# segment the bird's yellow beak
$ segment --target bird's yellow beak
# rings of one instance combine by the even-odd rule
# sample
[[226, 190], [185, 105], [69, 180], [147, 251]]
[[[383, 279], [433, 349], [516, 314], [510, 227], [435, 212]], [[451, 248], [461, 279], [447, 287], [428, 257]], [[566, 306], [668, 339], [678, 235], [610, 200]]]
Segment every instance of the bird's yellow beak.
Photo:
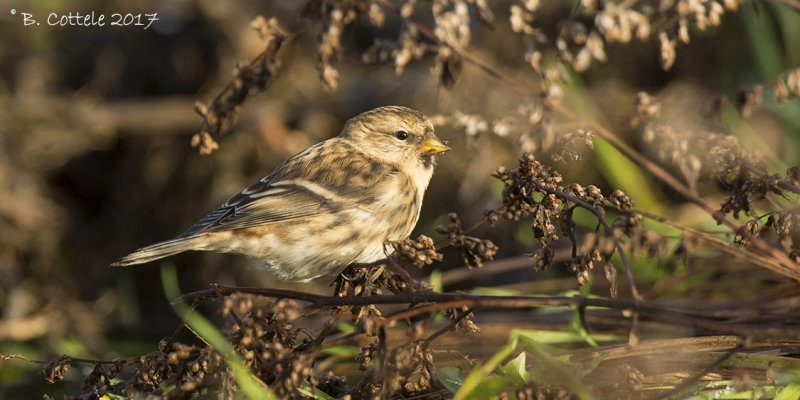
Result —
[[432, 136], [425, 139], [420, 145], [419, 149], [422, 154], [429, 155], [440, 153], [451, 150], [452, 149], [435, 136]]

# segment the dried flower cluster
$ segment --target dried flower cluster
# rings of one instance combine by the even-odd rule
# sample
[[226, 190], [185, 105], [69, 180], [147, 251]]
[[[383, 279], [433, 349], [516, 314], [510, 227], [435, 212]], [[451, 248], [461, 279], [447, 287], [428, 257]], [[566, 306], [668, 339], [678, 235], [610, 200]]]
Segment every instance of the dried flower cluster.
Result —
[[495, 19], [485, 0], [437, 0], [432, 3], [431, 9], [436, 25], [433, 31], [427, 31], [428, 43], [420, 41], [418, 25], [410, 19], [417, 0], [408, 1], [398, 8], [389, 3], [379, 3], [367, 0], [332, 1], [328, 0], [314, 0], [307, 3], [303, 15], [319, 22], [320, 28], [318, 39], [318, 69], [323, 86], [330, 90], [337, 90], [339, 83], [339, 73], [334, 64], [342, 52], [341, 36], [347, 27], [356, 21], [365, 14], [370, 24], [377, 27], [383, 26], [386, 18], [384, 8], [388, 7], [402, 18], [403, 22], [396, 41], [376, 40], [373, 44], [361, 57], [365, 63], [393, 63], [396, 73], [401, 74], [410, 62], [419, 60], [428, 54], [436, 54], [433, 71], [440, 77], [440, 83], [446, 87], [451, 86], [460, 72], [462, 63], [458, 50], [467, 46], [471, 38], [469, 6], [475, 7], [480, 22], [490, 25]]
[[[441, 389], [441, 385], [436, 377], [432, 351], [428, 345], [428, 341], [420, 339], [410, 342], [389, 351], [383, 372], [384, 380], [381, 386], [390, 387], [392, 392], [407, 398], [424, 394]], [[380, 393], [373, 390], [373, 396]]]
[[798, 67], [784, 72], [777, 77], [772, 87], [773, 91], [773, 95], [779, 104], [784, 104], [791, 99], [795, 99], [800, 97], [800, 67]]
[[[592, 0], [581, 1], [581, 9], [563, 23], [556, 38], [548, 38], [534, 23], [540, 2], [527, 0], [511, 6], [509, 21], [513, 31], [525, 36], [528, 49], [524, 57], [537, 72], [542, 70], [543, 49], [554, 46], [563, 61], [569, 64], [577, 71], [583, 71], [589, 68], [593, 61], [605, 62], [607, 58], [605, 47], [606, 43], [626, 43], [635, 38], [642, 41], [647, 40], [654, 35], [658, 38], [661, 48], [661, 65], [667, 71], [674, 63], [676, 55], [675, 48], [678, 42], [690, 43], [690, 27], [703, 31], [709, 27], [719, 25], [723, 12], [737, 10], [740, 0], [679, 0], [646, 1], [636, 2], [599, 2]], [[586, 20], [586, 16], [593, 17], [591, 24]]]
[[[800, 197], [800, 188], [797, 178], [800, 173], [800, 167], [795, 166], [788, 169], [784, 177], [777, 174], [767, 174], [751, 166], [744, 166], [733, 179], [721, 182], [728, 193], [716, 217], [730, 213], [737, 219], [741, 211], [751, 218], [738, 228], [733, 241], [741, 246], [749, 246], [751, 238], [760, 237], [771, 231], [776, 235], [781, 248], [793, 262], [800, 263], [800, 228], [798, 216], [800, 210], [796, 205]], [[757, 202], [767, 199], [772, 206], [765, 215], [758, 211], [763, 209], [757, 206]], [[786, 206], [785, 200], [792, 201]]]
[[294, 324], [302, 315], [300, 307], [296, 302], [283, 300], [273, 301], [251, 296], [234, 295], [225, 299], [223, 314], [234, 318], [229, 318], [229, 339], [236, 351], [242, 354], [245, 364], [261, 381], [270, 386], [275, 393], [284, 398], [294, 392], [305, 380], [314, 384], [313, 357], [297, 349], [305, 344], [298, 341], [300, 330]]
[[742, 150], [734, 137], [725, 134], [707, 131], [698, 132], [687, 132], [676, 127], [661, 117], [661, 107], [658, 101], [644, 92], [639, 92], [635, 100], [636, 115], [631, 121], [632, 127], [640, 130], [642, 141], [650, 147], [656, 150], [656, 154], [659, 159], [678, 168], [684, 179], [691, 187], [695, 187], [700, 179], [709, 176], [726, 181], [734, 179], [749, 165], [762, 170], [764, 165], [761, 159]]
[[[96, 362], [92, 371], [84, 378], [80, 398], [99, 398], [110, 394], [137, 397], [145, 396], [156, 398], [187, 398], [212, 391], [223, 396], [232, 396], [236, 389], [232, 384], [224, 359], [210, 347], [200, 347], [163, 341], [161, 350], [137, 357], [121, 360]], [[47, 364], [44, 369], [46, 379], [51, 383], [63, 379], [63, 375], [76, 360], [67, 356], [63, 356]]]
[[415, 266], [419, 268], [429, 265], [435, 261], [442, 261], [443, 255], [437, 252], [433, 240], [429, 237], [421, 234], [416, 240], [406, 239], [402, 241], [390, 243], [400, 256], [408, 260]]
[[766, 161], [759, 156], [742, 149], [735, 137], [722, 133], [707, 131], [689, 133], [675, 128], [667, 121], [660, 119], [660, 107], [657, 101], [642, 91], [637, 95], [636, 104], [637, 115], [632, 121], [632, 126], [641, 130], [644, 143], [653, 144], [659, 158], [665, 162], [675, 165], [683, 174], [685, 179], [690, 186], [695, 187], [700, 179], [714, 179], [729, 193], [719, 210], [723, 214], [732, 214], [736, 219], [741, 211], [752, 217], [757, 217], [755, 202], [764, 199], [768, 194], [773, 193], [785, 196], [786, 190], [796, 186], [793, 181], [791, 168], [783, 178], [776, 174], [767, 174], [768, 167]]
[[[791, 210], [771, 212], [765, 224], [765, 229], [770, 229], [774, 231], [778, 239], [779, 244], [789, 256], [790, 259], [796, 263], [800, 264], [800, 212], [796, 209]], [[798, 169], [798, 167], [793, 168]]]
[[227, 132], [233, 124], [241, 108], [242, 103], [250, 96], [265, 90], [276, 74], [278, 67], [276, 55], [287, 35], [279, 27], [277, 20], [273, 18], [268, 21], [259, 16], [251, 23], [251, 27], [257, 31], [262, 39], [267, 43], [265, 50], [252, 61], [243, 61], [237, 64], [233, 72], [234, 77], [228, 85], [212, 102], [210, 107], [198, 102], [195, 106], [195, 110], [203, 119], [201, 130], [191, 138], [191, 146], [197, 148], [202, 155], [210, 154], [219, 147], [213, 136], [219, 137]]
[[419, 29], [413, 24], [404, 24], [398, 36], [397, 41], [388, 41], [377, 39], [369, 49], [362, 54], [362, 61], [366, 64], [383, 64], [392, 62], [395, 69], [395, 73], [399, 75], [403, 73], [407, 65], [413, 61], [419, 61], [427, 54], [435, 52], [435, 47], [419, 41]]
[[[701, 180], [715, 180], [726, 195], [714, 217], [721, 223], [727, 214], [738, 220], [742, 213], [749, 219], [735, 231], [734, 242], [740, 246], [749, 246], [753, 237], [760, 237], [771, 230], [775, 233], [782, 248], [792, 261], [797, 262], [800, 246], [798, 225], [790, 223], [797, 218], [797, 207], [791, 204], [796, 204], [800, 190], [798, 179], [800, 168], [790, 167], [784, 175], [767, 173], [769, 166], [763, 158], [742, 148], [734, 136], [712, 131], [688, 132], [678, 129], [660, 117], [661, 108], [657, 100], [642, 92], [637, 95], [635, 107], [638, 114], [632, 120], [632, 126], [641, 130], [643, 140], [657, 150], [657, 156], [665, 162], [676, 166], [682, 173], [689, 186], [695, 188]], [[761, 102], [762, 91], [758, 89], [747, 93], [747, 102], [740, 102], [740, 113], [744, 116], [749, 115]], [[764, 213], [760, 204], [766, 201], [771, 211]], [[781, 75], [780, 81], [792, 74], [793, 70]], [[789, 199], [790, 205], [781, 205]]]
[[[97, 362], [91, 373], [84, 379], [82, 396], [98, 398], [108, 394], [120, 394], [132, 397], [146, 396], [150, 397], [189, 398], [212, 392], [222, 397], [231, 397], [237, 391], [227, 363], [212, 347], [200, 347], [165, 341], [161, 345], [160, 351], [129, 359], [110, 362]], [[299, 316], [297, 306], [290, 302], [265, 303], [264, 299], [242, 296], [225, 299], [224, 315], [244, 314], [244, 318], [235, 317], [237, 324], [228, 338], [239, 353], [243, 355], [246, 364], [259, 379], [270, 384], [276, 392], [285, 395], [293, 393], [305, 378], [313, 385], [317, 382], [309, 367], [310, 356], [294, 351], [294, 342], [298, 332], [290, 322]], [[44, 368], [48, 381], [53, 382], [61, 379], [74, 359], [64, 356], [53, 361]], [[327, 377], [324, 382], [329, 383]]]
[[[511, 171], [502, 166], [494, 172], [493, 176], [504, 182], [503, 197], [503, 206], [496, 210], [487, 210], [486, 215], [489, 223], [493, 225], [501, 218], [515, 220], [531, 217], [531, 229], [535, 238], [539, 241], [541, 247], [532, 254], [535, 269], [542, 269], [551, 263], [554, 251], [553, 243], [561, 237], [567, 237], [572, 244], [573, 250], [572, 257], [567, 268], [576, 275], [581, 285], [589, 281], [589, 272], [599, 265], [604, 265], [619, 248], [624, 236], [637, 239], [641, 230], [642, 217], [634, 212], [632, 199], [618, 189], [606, 198], [600, 189], [592, 185], [584, 187], [576, 183], [563, 187], [560, 173], [538, 162], [532, 153], [525, 153], [519, 160], [519, 168]], [[585, 208], [596, 215], [605, 229], [596, 234], [588, 234], [581, 240], [583, 244], [579, 246], [578, 232], [573, 217], [573, 212], [576, 207]], [[604, 218], [608, 207], [621, 211], [613, 225], [606, 224]]]
[[[329, 0], [314, 0], [307, 3], [303, 15], [318, 22], [321, 27], [318, 37], [318, 70], [324, 87], [330, 90], [338, 89], [339, 74], [334, 64], [342, 52], [341, 36], [345, 29], [365, 14], [369, 24], [378, 27], [384, 26], [387, 8], [403, 20], [396, 40], [376, 39], [372, 46], [361, 56], [364, 63], [392, 63], [397, 74], [402, 74], [409, 63], [419, 61], [427, 54], [436, 55], [432, 72], [437, 75], [441, 86], [451, 87], [462, 70], [463, 59], [458, 53], [469, 44], [472, 34], [470, 8], [474, 8], [478, 20], [489, 27], [494, 23], [494, 15], [485, 0], [434, 0], [430, 8], [436, 25], [432, 30], [412, 20], [417, 0], [408, 0], [398, 7], [388, 2], [377, 2], [366, 0], [333, 1]], [[420, 39], [420, 33], [424, 33], [425, 39]]]
[[[517, 142], [522, 151], [529, 152], [534, 152], [555, 150], [554, 161], [559, 161], [569, 159], [579, 159], [581, 153], [569, 145], [573, 143], [584, 142], [590, 149], [592, 136], [590, 132], [581, 129], [564, 134], [557, 134], [553, 126], [554, 112], [549, 102], [555, 99], [548, 100], [547, 92], [542, 92], [541, 97], [546, 100], [539, 102], [527, 102], [518, 106], [512, 115], [507, 115], [497, 119], [488, 119], [482, 115], [478, 114], [465, 113], [457, 110], [449, 115], [432, 115], [431, 120], [435, 126], [444, 126], [463, 131], [468, 140], [477, 139], [481, 134], [490, 133], [502, 138], [507, 138]], [[558, 82], [563, 82], [559, 74]]]
[[[685, 256], [697, 245], [696, 238], [686, 232], [672, 252], [666, 237], [644, 228], [642, 213], [635, 211], [632, 199], [619, 189], [605, 195], [596, 185], [565, 184], [559, 172], [540, 161], [546, 159], [532, 152], [550, 152], [550, 160], [558, 164], [582, 159], [581, 146], [592, 148], [594, 135], [603, 133], [601, 129], [555, 129], [553, 120], [570, 78], [562, 62], [581, 72], [597, 61], [607, 61], [606, 44], [652, 39], [660, 41], [662, 66], [667, 70], [674, 64], [676, 43], [689, 43], [691, 28], [702, 30], [718, 24], [723, 13], [737, 8], [740, 0], [581, 1], [577, 11], [559, 25], [554, 38], [538, 26], [539, 0], [519, 0], [510, 4], [510, 29], [522, 36], [526, 46], [525, 59], [536, 72], [541, 88], [512, 114], [493, 120], [483, 115], [459, 112], [433, 118], [435, 124], [455, 126], [472, 139], [486, 133], [516, 139], [524, 151], [516, 169], [498, 168], [492, 175], [504, 183], [501, 207], [486, 211], [486, 220], [491, 227], [501, 220], [527, 220], [539, 247], [530, 255], [537, 270], [552, 264], [557, 242], [565, 239], [573, 252], [564, 266], [583, 286], [601, 269], [612, 285], [612, 297], [616, 297], [616, 268], [609, 262], [613, 255], [647, 256], [669, 261], [670, 255]], [[447, 310], [423, 308], [431, 303], [413, 303], [394, 315], [374, 304], [310, 306], [304, 309], [294, 301], [238, 294], [224, 299], [222, 311], [227, 339], [255, 377], [283, 398], [303, 398], [298, 388], [305, 384], [338, 398], [420, 397], [444, 393], [436, 374], [431, 341], [443, 332], [478, 333], [471, 306], [446, 304]], [[747, 216], [745, 222], [734, 233], [734, 242], [745, 249], [761, 238], [774, 240], [793, 262], [800, 262], [800, 215], [797, 204], [800, 191], [800, 167], [790, 168], [784, 176], [768, 173], [764, 160], [743, 150], [733, 137], [717, 132], [685, 133], [662, 119], [660, 102], [643, 92], [637, 95], [631, 126], [640, 131], [643, 142], [654, 147], [660, 160], [675, 167], [693, 189], [704, 178], [718, 182], [725, 195], [716, 218]], [[363, 62], [390, 63], [398, 75], [427, 55], [436, 56], [432, 66], [441, 86], [450, 86], [457, 80], [474, 32], [473, 18], [490, 27], [495, 17], [485, 0], [431, 0], [432, 28], [411, 18], [421, 6], [414, 0], [395, 6], [389, 1], [359, 0], [312, 0], [306, 3], [304, 15], [319, 22], [317, 66], [322, 83], [330, 91], [340, 86], [336, 63], [343, 53], [342, 41], [349, 26], [364, 18], [374, 27], [384, 26], [389, 11], [402, 19], [396, 41], [378, 40], [362, 55]], [[233, 397], [238, 390], [227, 361], [210, 346], [187, 345], [164, 340], [159, 351], [129, 359], [95, 363], [92, 371], [84, 380], [81, 396], [94, 398], [110, 394], [155, 398]], [[442, 248], [455, 248], [467, 268], [477, 268], [497, 257], [498, 247], [490, 240], [469, 236], [475, 228], [464, 228], [458, 215], [450, 213], [450, 223], [435, 229], [446, 238], [438, 245], [427, 235], [390, 244], [397, 254], [384, 265], [352, 265], [336, 280], [335, 298], [430, 293], [430, 287], [393, 268], [403, 258], [418, 268], [443, 260]], [[267, 87], [278, 68], [275, 55], [285, 37], [274, 20], [257, 19], [253, 24], [268, 44], [267, 50], [254, 61], [237, 65], [232, 83], [208, 107], [199, 103], [195, 109], [204, 119], [202, 130], [191, 141], [204, 155], [219, 147], [214, 138], [228, 129], [247, 97]], [[325, 341], [341, 339], [330, 334], [345, 313], [349, 313], [360, 351], [349, 355], [363, 372], [354, 386], [350, 377], [317, 368], [326, 361]], [[775, 97], [781, 103], [800, 95], [800, 67], [779, 74], [771, 88]], [[512, 389], [518, 398], [569, 398], [575, 395], [559, 387], [542, 387], [528, 382]], [[737, 98], [738, 111], [745, 119], [760, 107], [765, 88], [757, 85]], [[47, 382], [60, 381], [77, 359], [63, 356], [44, 366]], [[577, 208], [588, 210], [598, 220], [595, 229], [581, 229], [573, 215]], [[390, 346], [387, 333], [398, 320], [408, 325], [398, 330], [409, 337]], [[423, 333], [443, 312], [450, 324], [426, 338]], [[391, 319], [395, 315], [422, 310], [419, 314]], [[302, 325], [321, 325], [321, 331], [307, 330]]]
[[370, 20], [377, 25], [381, 25], [384, 21], [380, 10], [370, 5], [371, 1], [367, 0], [349, 0], [345, 1], [325, 0], [314, 0], [307, 2], [302, 14], [306, 17], [319, 21], [317, 61], [317, 68], [324, 87], [329, 90], [337, 90], [339, 83], [339, 73], [334, 64], [340, 56], [342, 49], [341, 38], [347, 26], [353, 23], [363, 14], [369, 12]]
[[448, 247], [453, 247], [461, 252], [463, 264], [470, 268], [480, 268], [485, 261], [493, 260], [499, 248], [490, 240], [477, 238], [466, 235], [463, 229], [459, 217], [454, 213], [449, 213], [448, 217], [452, 223], [445, 226], [437, 226], [436, 231], [447, 236], [446, 242]]
[[62, 380], [64, 376], [69, 370], [71, 367], [71, 358], [67, 356], [61, 356], [55, 359], [54, 359], [47, 363], [44, 367], [44, 372], [45, 380], [52, 383]]

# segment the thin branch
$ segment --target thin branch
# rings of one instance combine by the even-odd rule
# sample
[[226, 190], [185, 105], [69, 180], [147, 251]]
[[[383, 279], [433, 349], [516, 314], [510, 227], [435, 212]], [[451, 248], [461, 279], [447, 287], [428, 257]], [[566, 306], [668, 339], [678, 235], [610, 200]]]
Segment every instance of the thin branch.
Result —
[[267, 42], [265, 50], [251, 61], [238, 63], [234, 70], [234, 78], [212, 101], [210, 107], [198, 102], [195, 106], [195, 110], [203, 119], [200, 132], [192, 138], [192, 147], [198, 147], [200, 154], [209, 154], [219, 147], [212, 136], [221, 137], [232, 126], [245, 100], [252, 95], [264, 91], [273, 80], [278, 70], [277, 53], [289, 35], [283, 32], [274, 18], [268, 21], [259, 16], [251, 24]]
[[638, 301], [577, 296], [564, 297], [486, 296], [452, 293], [416, 292], [387, 295], [335, 297], [280, 289], [220, 286], [216, 289], [206, 289], [185, 294], [179, 298], [175, 302], [200, 300], [215, 297], [218, 292], [224, 295], [243, 293], [269, 297], [293, 299], [310, 303], [317, 307], [334, 307], [350, 305], [405, 304], [424, 304], [414, 308], [397, 312], [386, 316], [378, 322], [378, 326], [386, 326], [396, 321], [412, 318], [419, 315], [460, 307], [481, 308], [501, 308], [516, 309], [564, 306], [576, 308], [585, 307], [598, 307], [622, 310], [630, 310], [644, 314], [653, 320], [665, 323], [683, 325], [715, 332], [760, 337], [782, 337], [790, 335], [800, 336], [800, 326], [788, 325], [752, 325], [728, 323], [717, 320], [691, 315], [689, 311], [679, 311]]
[[440, 336], [454, 328], [458, 323], [472, 313], [473, 309], [470, 308], [463, 312], [457, 317], [452, 320], [449, 324], [443, 327], [430, 335], [426, 340], [427, 342], [431, 342]]
[[693, 376], [688, 378], [671, 390], [653, 397], [654, 400], [659, 400], [666, 399], [679, 394], [688, 388], [699, 382], [707, 374], [713, 371], [717, 367], [721, 365], [730, 358], [744, 348], [743, 344], [739, 344], [729, 350], [722, 356]]
[[[598, 220], [606, 231], [610, 230], [610, 227], [606, 221], [603, 214], [594, 207], [580, 199], [565, 192], [549, 188], [541, 184], [535, 180], [530, 180], [539, 190], [562, 198], [563, 199], [570, 201], [592, 213]], [[620, 259], [623, 264], [626, 273], [626, 277], [630, 286], [632, 296], [635, 301], [643, 301], [643, 300], [636, 286], [632, 273], [631, 267], [626, 254], [619, 243], [620, 242], [615, 242], [615, 250], [620, 257]]]
[[0, 361], [2, 361], [12, 359], [18, 359], [32, 363], [41, 364], [46, 364], [50, 361], [44, 361], [32, 359], [24, 356], [20, 354], [10, 354], [6, 355], [4, 354], [0, 354]]
[[731, 246], [730, 243], [715, 237], [711, 234], [689, 227], [661, 216], [648, 212], [637, 210], [636, 212], [647, 218], [679, 230], [686, 234], [693, 236], [704, 241], [710, 245], [732, 256], [772, 271], [782, 268], [779, 262], [771, 258], [766, 258], [761, 255], [753, 253], [746, 248]]
[[[712, 206], [704, 199], [686, 185], [679, 181], [665, 170], [620, 140], [610, 131], [606, 129], [598, 123], [585, 118], [572, 110], [560, 104], [553, 104], [554, 109], [567, 117], [583, 121], [590, 129], [624, 155], [678, 192], [691, 202], [700, 207], [715, 219], [718, 223], [726, 226], [734, 232], [738, 231], [738, 226]], [[763, 240], [747, 233], [743, 232], [747, 240], [751, 241], [754, 246], [767, 255], [778, 261], [779, 265], [777, 269], [770, 268], [772, 271], [791, 278], [800, 281], [800, 267], [779, 250], [770, 246]]]

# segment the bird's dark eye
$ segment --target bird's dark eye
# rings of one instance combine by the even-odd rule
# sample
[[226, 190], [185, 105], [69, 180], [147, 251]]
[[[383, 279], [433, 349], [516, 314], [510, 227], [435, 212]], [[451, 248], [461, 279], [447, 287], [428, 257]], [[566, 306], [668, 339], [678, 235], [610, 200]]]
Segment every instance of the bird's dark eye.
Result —
[[394, 134], [397, 139], [401, 140], [405, 140], [408, 138], [408, 134], [406, 131], [400, 130], [401, 131], [396, 131]]

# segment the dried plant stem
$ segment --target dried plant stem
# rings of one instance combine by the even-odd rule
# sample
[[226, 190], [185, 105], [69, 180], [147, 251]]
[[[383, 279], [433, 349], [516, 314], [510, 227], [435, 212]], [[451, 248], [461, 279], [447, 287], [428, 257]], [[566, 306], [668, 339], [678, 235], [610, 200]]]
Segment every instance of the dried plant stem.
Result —
[[679, 394], [688, 388], [698, 383], [707, 374], [713, 371], [717, 367], [721, 365], [745, 347], [741, 344], [740, 344], [730, 349], [723, 355], [693, 376], [685, 380], [671, 390], [653, 397], [654, 400], [660, 400], [670, 398]]
[[485, 296], [451, 293], [440, 293], [421, 291], [388, 295], [338, 297], [313, 294], [290, 290], [248, 287], [233, 287], [217, 285], [216, 289], [206, 289], [185, 294], [178, 298], [174, 302], [195, 301], [215, 297], [220, 293], [226, 295], [241, 293], [277, 298], [298, 300], [311, 303], [315, 307], [336, 307], [349, 305], [408, 304], [426, 304], [391, 314], [378, 322], [379, 326], [386, 326], [394, 322], [433, 312], [463, 307], [476, 309], [487, 308], [507, 308], [514, 309], [556, 306], [566, 306], [575, 308], [600, 307], [621, 310], [632, 310], [664, 323], [683, 325], [715, 332], [758, 337], [797, 337], [800, 333], [800, 328], [792, 326], [752, 325], [729, 323], [693, 315], [687, 311], [678, 311], [660, 306], [629, 300], [597, 298], [589, 298], [581, 296], [563, 297]]
[[4, 354], [0, 354], [0, 361], [12, 359], [19, 359], [27, 362], [39, 364], [45, 364], [49, 361], [44, 361], [32, 359], [24, 356], [20, 354], [10, 354], [6, 355]]
[[[596, 122], [579, 114], [565, 105], [555, 102], [550, 102], [553, 109], [562, 115], [576, 121], [580, 121], [587, 126], [601, 138], [640, 167], [646, 170], [690, 201], [700, 207], [720, 223], [725, 225], [733, 231], [737, 231], [738, 226], [722, 214], [688, 186], [684, 184], [658, 165], [617, 138], [612, 132]], [[778, 264], [760, 264], [775, 272], [800, 282], [800, 267], [779, 250], [771, 246], [761, 239], [752, 235], [745, 233], [747, 239], [758, 249], [770, 257], [776, 260]], [[530, 89], [525, 85], [506, 75], [461, 48], [453, 47], [453, 49], [462, 59], [509, 86], [515, 92], [526, 97], [538, 97], [538, 92]], [[436, 43], [440, 43], [432, 29], [425, 25], [416, 21], [406, 20], [415, 25], [421, 33]], [[399, 14], [399, 10], [386, 0], [381, 0], [383, 5]], [[628, 280], [632, 282], [629, 269], [625, 268]]]
[[[478, 58], [470, 54], [463, 49], [458, 47], [452, 47], [460, 57], [489, 75], [498, 80], [509, 85], [511, 89], [520, 94], [527, 97], [532, 97], [538, 92], [528, 89], [526, 85], [522, 85], [506, 75], [501, 73]], [[406, 22], [412, 24], [425, 36], [437, 44], [442, 44], [432, 29], [423, 23], [407, 18], [403, 18]], [[393, 4], [388, 0], [379, 0], [382, 5], [402, 18], [400, 11], [397, 6]]]
[[712, 234], [697, 230], [658, 215], [637, 210], [638, 213], [647, 218], [661, 223], [679, 230], [687, 234], [702, 240], [714, 247], [732, 256], [746, 261], [754, 265], [757, 265], [769, 270], [774, 271], [781, 269], [782, 267], [778, 261], [771, 258], [767, 258], [749, 251], [745, 248], [732, 246], [728, 243], [716, 237]]
[[276, 20], [265, 21], [262, 17], [258, 17], [251, 24], [267, 42], [265, 50], [251, 61], [239, 63], [234, 70], [234, 79], [214, 98], [209, 107], [199, 102], [195, 106], [195, 110], [203, 119], [200, 132], [192, 138], [192, 147], [198, 147], [200, 154], [209, 154], [218, 148], [214, 135], [218, 138], [226, 133], [236, 118], [245, 100], [252, 95], [263, 91], [274, 79], [278, 71], [277, 53], [280, 49], [282, 44], [289, 36], [279, 28]]
[[[580, 199], [567, 193], [560, 191], [551, 189], [534, 180], [530, 181], [542, 191], [570, 201], [592, 213], [599, 221], [605, 230], [610, 230], [610, 227], [606, 221], [602, 213], [600, 212], [594, 207]], [[627, 280], [630, 286], [631, 294], [634, 300], [638, 302], [643, 300], [636, 286], [629, 261], [626, 254], [619, 243], [617, 242], [614, 247], [624, 267]]]
[[[738, 230], [738, 226], [722, 214], [693, 190], [679, 181], [665, 170], [620, 140], [611, 132], [598, 123], [582, 116], [565, 106], [556, 103], [554, 109], [567, 117], [585, 122], [595, 133], [639, 166], [652, 174], [682, 195], [688, 200], [698, 206], [711, 215], [721, 224], [725, 225], [734, 232]], [[751, 241], [754, 246], [767, 255], [777, 261], [778, 265], [770, 264], [760, 264], [779, 274], [789, 277], [800, 282], [800, 267], [779, 250], [771, 246], [761, 239], [745, 232], [747, 240]]]

